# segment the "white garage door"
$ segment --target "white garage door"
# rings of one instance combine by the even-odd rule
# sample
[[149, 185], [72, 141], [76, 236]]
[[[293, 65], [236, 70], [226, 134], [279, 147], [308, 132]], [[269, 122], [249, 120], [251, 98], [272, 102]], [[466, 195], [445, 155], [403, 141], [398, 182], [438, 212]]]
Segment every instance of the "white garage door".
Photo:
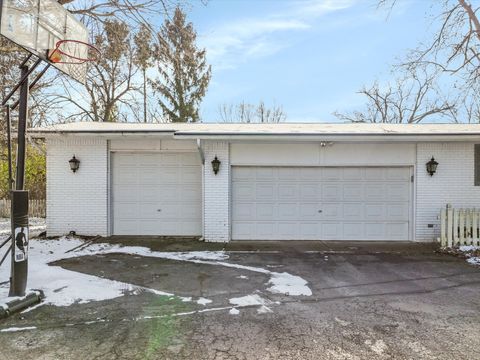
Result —
[[114, 153], [112, 160], [112, 198], [113, 234], [118, 235], [161, 235], [184, 236], [196, 236], [202, 234], [201, 207], [201, 166], [198, 154], [194, 153]]
[[321, 168], [293, 167], [233, 167], [232, 172], [232, 239], [237, 240], [408, 240], [411, 205], [411, 193], [410, 168], [406, 167], [325, 167]]

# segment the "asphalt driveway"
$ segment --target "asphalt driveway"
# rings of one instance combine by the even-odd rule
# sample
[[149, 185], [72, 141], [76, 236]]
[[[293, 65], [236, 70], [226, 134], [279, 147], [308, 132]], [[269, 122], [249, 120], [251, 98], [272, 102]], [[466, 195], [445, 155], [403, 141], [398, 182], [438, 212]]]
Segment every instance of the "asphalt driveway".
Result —
[[[225, 249], [228, 259], [212, 262], [198, 260], [186, 261], [121, 253], [101, 253], [62, 260], [54, 264], [66, 269], [176, 294], [167, 296], [138, 291], [113, 299], [61, 307], [46, 305], [26, 313], [14, 315], [0, 323], [0, 359], [318, 359], [480, 359], [480, 268], [469, 265], [462, 259], [436, 253], [433, 245], [375, 243], [315, 242], [249, 243], [229, 243]], [[222, 250], [223, 245], [148, 239], [128, 239], [128, 245], [149, 246], [156, 251]], [[271, 291], [272, 278], [286, 273], [295, 278], [304, 279], [312, 294]], [[234, 306], [236, 299], [251, 299], [257, 297], [263, 301]], [[127, 244], [126, 239], [118, 238], [109, 242]], [[24, 329], [17, 332], [1, 332], [13, 328]], [[184, 301], [190, 297], [199, 301]]]

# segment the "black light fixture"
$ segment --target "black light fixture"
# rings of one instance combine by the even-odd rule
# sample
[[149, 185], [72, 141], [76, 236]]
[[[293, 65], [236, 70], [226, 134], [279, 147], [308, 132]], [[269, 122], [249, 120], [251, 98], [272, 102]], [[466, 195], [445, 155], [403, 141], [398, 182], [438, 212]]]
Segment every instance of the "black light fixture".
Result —
[[431, 160], [426, 163], [426, 169], [430, 176], [432, 176], [435, 174], [438, 164], [437, 160], [436, 162], [435, 160], [433, 156], [432, 156]]
[[218, 159], [216, 155], [213, 161], [212, 159], [211, 165], [212, 163], [212, 168], [215, 175], [219, 172], [220, 165], [221, 163], [219, 159]]
[[69, 161], [70, 168], [74, 173], [79, 169], [80, 161], [74, 155]]

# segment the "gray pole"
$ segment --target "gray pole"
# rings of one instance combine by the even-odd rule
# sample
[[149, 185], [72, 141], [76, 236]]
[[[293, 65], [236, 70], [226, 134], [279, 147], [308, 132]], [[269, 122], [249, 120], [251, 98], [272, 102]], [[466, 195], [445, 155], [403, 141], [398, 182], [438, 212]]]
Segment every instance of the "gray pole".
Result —
[[[20, 88], [19, 117], [18, 115], [18, 138], [17, 157], [16, 180], [16, 190], [23, 190], [24, 188], [25, 162], [26, 148], [26, 135], [25, 137], [27, 123], [28, 109], [29, 85], [28, 77], [26, 77]], [[28, 72], [29, 74], [29, 69], [27, 65], [23, 65], [21, 68], [21, 75], [23, 79]]]
[[28, 191], [24, 191], [25, 160], [26, 150], [26, 131], [28, 111], [29, 83], [28, 81], [29, 69], [25, 62], [21, 67], [21, 77], [23, 81], [20, 90], [20, 95], [18, 125], [16, 173], [16, 183], [15, 190], [11, 190], [11, 214], [12, 236], [12, 257], [11, 270], [10, 289], [9, 296], [24, 296], [27, 284], [28, 266]]

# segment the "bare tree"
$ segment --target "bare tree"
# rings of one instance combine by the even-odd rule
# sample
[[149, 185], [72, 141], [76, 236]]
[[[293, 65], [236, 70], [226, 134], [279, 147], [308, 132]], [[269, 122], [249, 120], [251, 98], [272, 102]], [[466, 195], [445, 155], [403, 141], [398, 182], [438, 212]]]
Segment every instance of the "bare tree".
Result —
[[147, 86], [148, 82], [147, 75], [147, 70], [153, 66], [153, 59], [154, 55], [153, 46], [153, 40], [152, 33], [148, 27], [144, 24], [142, 24], [139, 30], [134, 37], [135, 48], [134, 64], [139, 67], [142, 73], [143, 79], [143, 122], [147, 123], [148, 115], [148, 101]]
[[222, 122], [239, 123], [278, 123], [286, 121], [286, 115], [282, 107], [275, 104], [271, 107], [267, 107], [262, 100], [258, 105], [249, 104], [245, 102], [242, 102], [236, 105], [228, 104], [223, 104], [219, 106], [218, 111], [220, 118]]
[[[95, 37], [94, 45], [101, 50], [102, 55], [98, 61], [92, 63], [87, 75], [86, 88], [76, 86], [69, 80], [63, 78], [65, 94], [57, 94], [57, 101], [61, 103], [68, 103], [76, 109], [63, 120], [78, 119], [103, 122], [114, 121], [123, 121], [128, 119], [132, 113], [133, 107], [138, 101], [137, 96], [141, 88], [140, 84], [134, 81], [138, 68], [134, 66], [134, 60], [136, 48], [128, 23], [110, 20], [105, 22], [103, 32]], [[88, 101], [82, 101], [85, 97]]]
[[[442, 0], [440, 4], [442, 8], [441, 13], [435, 14], [433, 24], [435, 31], [433, 37], [426, 40], [415, 49], [408, 52], [403, 61], [395, 66], [396, 70], [414, 72], [418, 69], [428, 69], [436, 73], [437, 83], [442, 84], [444, 88], [448, 88], [451, 97], [450, 104], [455, 106], [450, 110], [450, 117], [456, 122], [468, 122], [480, 120], [474, 114], [478, 104], [478, 96], [480, 88], [480, 27], [479, 14], [480, 8], [474, 8], [469, 0]], [[397, 0], [378, 0], [377, 5], [381, 7], [393, 8]]]
[[81, 17], [84, 22], [91, 28], [99, 28], [107, 21], [115, 20], [122, 21], [137, 25], [143, 24], [151, 28], [151, 22], [146, 18], [150, 16], [167, 15], [182, 1], [180, 0], [85, 0], [56, 0], [62, 5], [66, 6], [70, 12]]
[[452, 116], [455, 106], [444, 99], [439, 91], [435, 88], [435, 74], [429, 74], [425, 71], [420, 72], [418, 68], [416, 72], [409, 72], [401, 78], [396, 80], [394, 84], [388, 84], [382, 87], [377, 81], [369, 88], [365, 87], [358, 92], [368, 98], [364, 110], [345, 113], [335, 112], [334, 115], [341, 120], [350, 122], [395, 123], [419, 123], [432, 116], [441, 117], [447, 117]]

